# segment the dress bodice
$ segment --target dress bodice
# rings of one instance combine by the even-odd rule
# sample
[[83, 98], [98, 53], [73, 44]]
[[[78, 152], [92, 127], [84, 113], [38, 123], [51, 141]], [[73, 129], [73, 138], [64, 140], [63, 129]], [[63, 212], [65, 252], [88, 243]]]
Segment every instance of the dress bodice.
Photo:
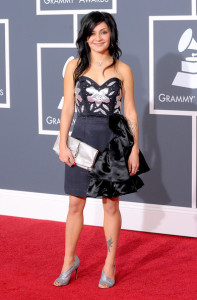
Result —
[[122, 88], [121, 90], [122, 83], [120, 79], [116, 77], [113, 77], [104, 82], [102, 85], [97, 84], [94, 80], [86, 76], [80, 76], [76, 83], [75, 90], [75, 102], [78, 115], [88, 115], [105, 116], [110, 115], [114, 113], [121, 113], [121, 108]]

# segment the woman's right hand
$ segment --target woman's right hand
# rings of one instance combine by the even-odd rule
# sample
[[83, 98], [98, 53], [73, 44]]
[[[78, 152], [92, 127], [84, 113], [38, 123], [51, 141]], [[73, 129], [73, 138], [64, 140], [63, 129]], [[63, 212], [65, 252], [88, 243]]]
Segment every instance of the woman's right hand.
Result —
[[70, 167], [72, 167], [72, 165], [76, 165], [76, 164], [73, 157], [72, 153], [68, 147], [64, 148], [61, 148], [60, 146], [59, 159]]

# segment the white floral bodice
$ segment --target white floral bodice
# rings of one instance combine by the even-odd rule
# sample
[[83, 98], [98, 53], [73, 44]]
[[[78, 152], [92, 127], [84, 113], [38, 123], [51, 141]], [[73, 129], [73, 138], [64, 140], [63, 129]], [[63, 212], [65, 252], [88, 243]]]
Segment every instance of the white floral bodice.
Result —
[[122, 92], [121, 85], [122, 83], [120, 79], [116, 77], [111, 78], [106, 81], [101, 85], [97, 84], [94, 80], [86, 76], [80, 76], [76, 83], [75, 90], [75, 102], [78, 115], [101, 115], [106, 116], [115, 113], [120, 113], [121, 105]]

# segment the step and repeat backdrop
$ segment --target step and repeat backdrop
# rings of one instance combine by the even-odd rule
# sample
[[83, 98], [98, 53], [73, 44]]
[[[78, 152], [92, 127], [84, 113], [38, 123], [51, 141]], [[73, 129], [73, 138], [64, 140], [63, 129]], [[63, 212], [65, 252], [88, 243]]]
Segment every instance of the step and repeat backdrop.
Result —
[[[140, 137], [140, 147], [150, 165], [151, 171], [141, 176], [145, 184], [138, 193], [122, 196], [120, 201], [166, 205], [175, 207], [196, 208], [196, 182], [197, 162], [196, 158], [197, 128], [197, 22], [196, 1], [190, 0], [168, 0], [162, 1], [152, 0], [55, 0], [0, 0], [0, 145], [0, 189], [23, 191], [38, 193], [64, 195], [64, 166], [53, 151], [52, 147], [60, 126], [60, 117], [63, 100], [63, 78], [67, 62], [77, 55], [75, 43], [79, 27], [79, 23], [83, 15], [93, 10], [100, 10], [112, 13], [117, 22], [119, 34], [120, 47], [123, 53], [121, 59], [132, 68], [135, 81], [135, 100], [139, 119]], [[70, 130], [71, 132], [76, 119], [76, 112]], [[122, 114], [124, 109], [122, 101]]]

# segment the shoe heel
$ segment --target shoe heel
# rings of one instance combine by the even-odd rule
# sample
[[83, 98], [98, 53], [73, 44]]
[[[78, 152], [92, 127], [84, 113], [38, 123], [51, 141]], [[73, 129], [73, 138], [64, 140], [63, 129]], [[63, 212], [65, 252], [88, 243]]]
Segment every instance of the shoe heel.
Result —
[[77, 273], [78, 267], [76, 270], [75, 277], [75, 281], [77, 278]]
[[77, 271], [80, 264], [80, 261], [77, 255], [76, 254], [75, 260], [72, 266], [67, 270], [61, 273], [57, 279], [56, 280], [59, 284], [57, 285], [53, 283], [54, 286], [64, 286], [68, 284], [70, 280], [70, 278], [74, 270], [76, 270], [75, 279], [76, 281], [77, 277]]

